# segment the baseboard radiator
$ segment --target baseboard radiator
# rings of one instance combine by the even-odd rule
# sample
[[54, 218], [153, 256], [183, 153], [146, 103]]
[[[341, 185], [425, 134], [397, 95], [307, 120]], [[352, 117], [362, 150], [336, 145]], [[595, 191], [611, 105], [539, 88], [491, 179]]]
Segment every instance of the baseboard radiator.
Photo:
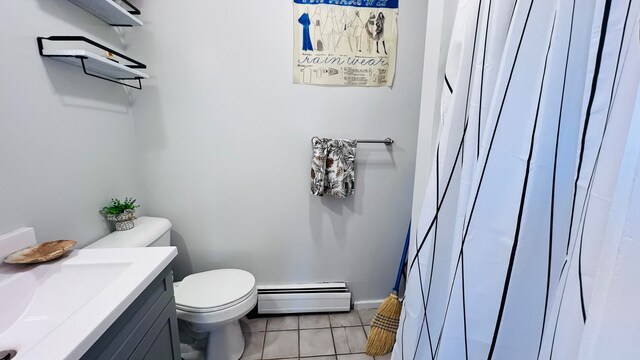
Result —
[[264, 314], [306, 313], [327, 312], [334, 312], [349, 311], [351, 307], [351, 293], [344, 282], [325, 282], [323, 283], [291, 284], [281, 285], [263, 285], [257, 286], [258, 290], [258, 314]]

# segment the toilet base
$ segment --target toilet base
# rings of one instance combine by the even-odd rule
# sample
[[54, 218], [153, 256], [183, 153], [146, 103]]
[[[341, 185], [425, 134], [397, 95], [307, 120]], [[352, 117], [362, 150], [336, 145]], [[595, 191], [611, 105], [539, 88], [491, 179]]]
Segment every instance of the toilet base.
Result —
[[239, 360], [244, 351], [245, 341], [241, 329], [239, 320], [233, 321], [216, 327], [209, 333], [206, 354], [206, 360]]

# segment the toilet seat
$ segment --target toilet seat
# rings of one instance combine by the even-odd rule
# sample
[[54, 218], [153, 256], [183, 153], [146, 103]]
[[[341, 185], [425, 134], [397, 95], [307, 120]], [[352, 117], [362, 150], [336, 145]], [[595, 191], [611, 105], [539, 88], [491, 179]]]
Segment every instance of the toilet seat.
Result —
[[199, 273], [187, 276], [183, 281], [174, 285], [176, 306], [178, 318], [192, 323], [212, 326], [218, 324], [236, 320], [250, 311], [257, 302], [257, 290], [255, 284], [255, 279], [252, 274], [243, 270], [233, 269], [218, 269]]
[[234, 301], [230, 303], [218, 306], [211, 307], [205, 308], [190, 307], [183, 304], [179, 304], [176, 300], [176, 308], [180, 310], [189, 312], [198, 313], [206, 313], [220, 311], [234, 306], [244, 301], [252, 295], [251, 291], [245, 295], [241, 298]]

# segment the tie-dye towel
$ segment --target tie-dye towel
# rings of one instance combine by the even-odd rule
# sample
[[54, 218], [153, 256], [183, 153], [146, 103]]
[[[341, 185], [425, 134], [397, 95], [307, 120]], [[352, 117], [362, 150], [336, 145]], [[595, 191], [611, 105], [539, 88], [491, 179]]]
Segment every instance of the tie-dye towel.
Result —
[[355, 160], [357, 140], [331, 139], [312, 137], [313, 155], [311, 173], [311, 191], [313, 195], [320, 196], [327, 194], [340, 198], [345, 198], [354, 195], [355, 187]]

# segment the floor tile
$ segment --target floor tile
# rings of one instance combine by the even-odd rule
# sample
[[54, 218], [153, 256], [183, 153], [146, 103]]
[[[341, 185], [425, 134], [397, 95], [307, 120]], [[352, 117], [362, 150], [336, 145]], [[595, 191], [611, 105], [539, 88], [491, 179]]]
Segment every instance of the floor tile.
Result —
[[266, 327], [267, 319], [265, 318], [258, 318], [250, 319], [245, 317], [240, 320], [241, 329], [243, 333], [254, 332], [258, 332], [265, 331]]
[[266, 333], [263, 356], [263, 359], [281, 359], [285, 358], [298, 357], [298, 331], [274, 331]]
[[326, 328], [330, 327], [329, 315], [301, 315], [299, 318], [299, 323], [300, 329], [309, 329]]
[[364, 353], [362, 354], [338, 355], [336, 360], [374, 360], [374, 358]]
[[370, 325], [371, 321], [375, 314], [377, 310], [378, 309], [363, 309], [365, 310], [360, 310], [359, 309], [358, 314], [363, 325]]
[[330, 315], [330, 321], [331, 327], [352, 326], [358, 326], [362, 324], [359, 317], [357, 311], [353, 310], [348, 313], [339, 313]]
[[367, 340], [364, 330], [362, 326], [356, 327], [334, 328], [332, 330], [336, 352], [338, 354], [361, 353], [365, 351]]
[[366, 332], [367, 338], [368, 338], [371, 328], [371, 326], [364, 326], [365, 334]]
[[384, 355], [380, 356], [375, 356], [375, 360], [389, 360], [391, 359], [392, 351]]
[[306, 357], [302, 359], [306, 360], [336, 360], [336, 356], [334, 355], [330, 356], [326, 356], [314, 357]]
[[267, 331], [288, 330], [298, 330], [298, 316], [283, 316], [281, 317], [274, 317], [268, 318], [267, 325]]
[[262, 357], [262, 352], [265, 335], [265, 333], [263, 332], [244, 333], [245, 343], [245, 348], [241, 360], [260, 360]]
[[367, 340], [366, 335], [362, 326], [356, 327], [345, 327], [348, 342], [351, 353], [357, 353], [364, 352], [366, 348]]
[[335, 353], [331, 329], [328, 328], [324, 329], [316, 329], [300, 330], [300, 357], [309, 356], [332, 355]]
[[337, 354], [349, 354], [350, 352], [348, 341], [346, 336], [346, 332], [345, 328], [332, 328], [333, 337], [335, 348]]
[[191, 346], [186, 344], [180, 343], [180, 352], [182, 359], [187, 359], [204, 360], [205, 358], [205, 351], [200, 349], [197, 349]]

